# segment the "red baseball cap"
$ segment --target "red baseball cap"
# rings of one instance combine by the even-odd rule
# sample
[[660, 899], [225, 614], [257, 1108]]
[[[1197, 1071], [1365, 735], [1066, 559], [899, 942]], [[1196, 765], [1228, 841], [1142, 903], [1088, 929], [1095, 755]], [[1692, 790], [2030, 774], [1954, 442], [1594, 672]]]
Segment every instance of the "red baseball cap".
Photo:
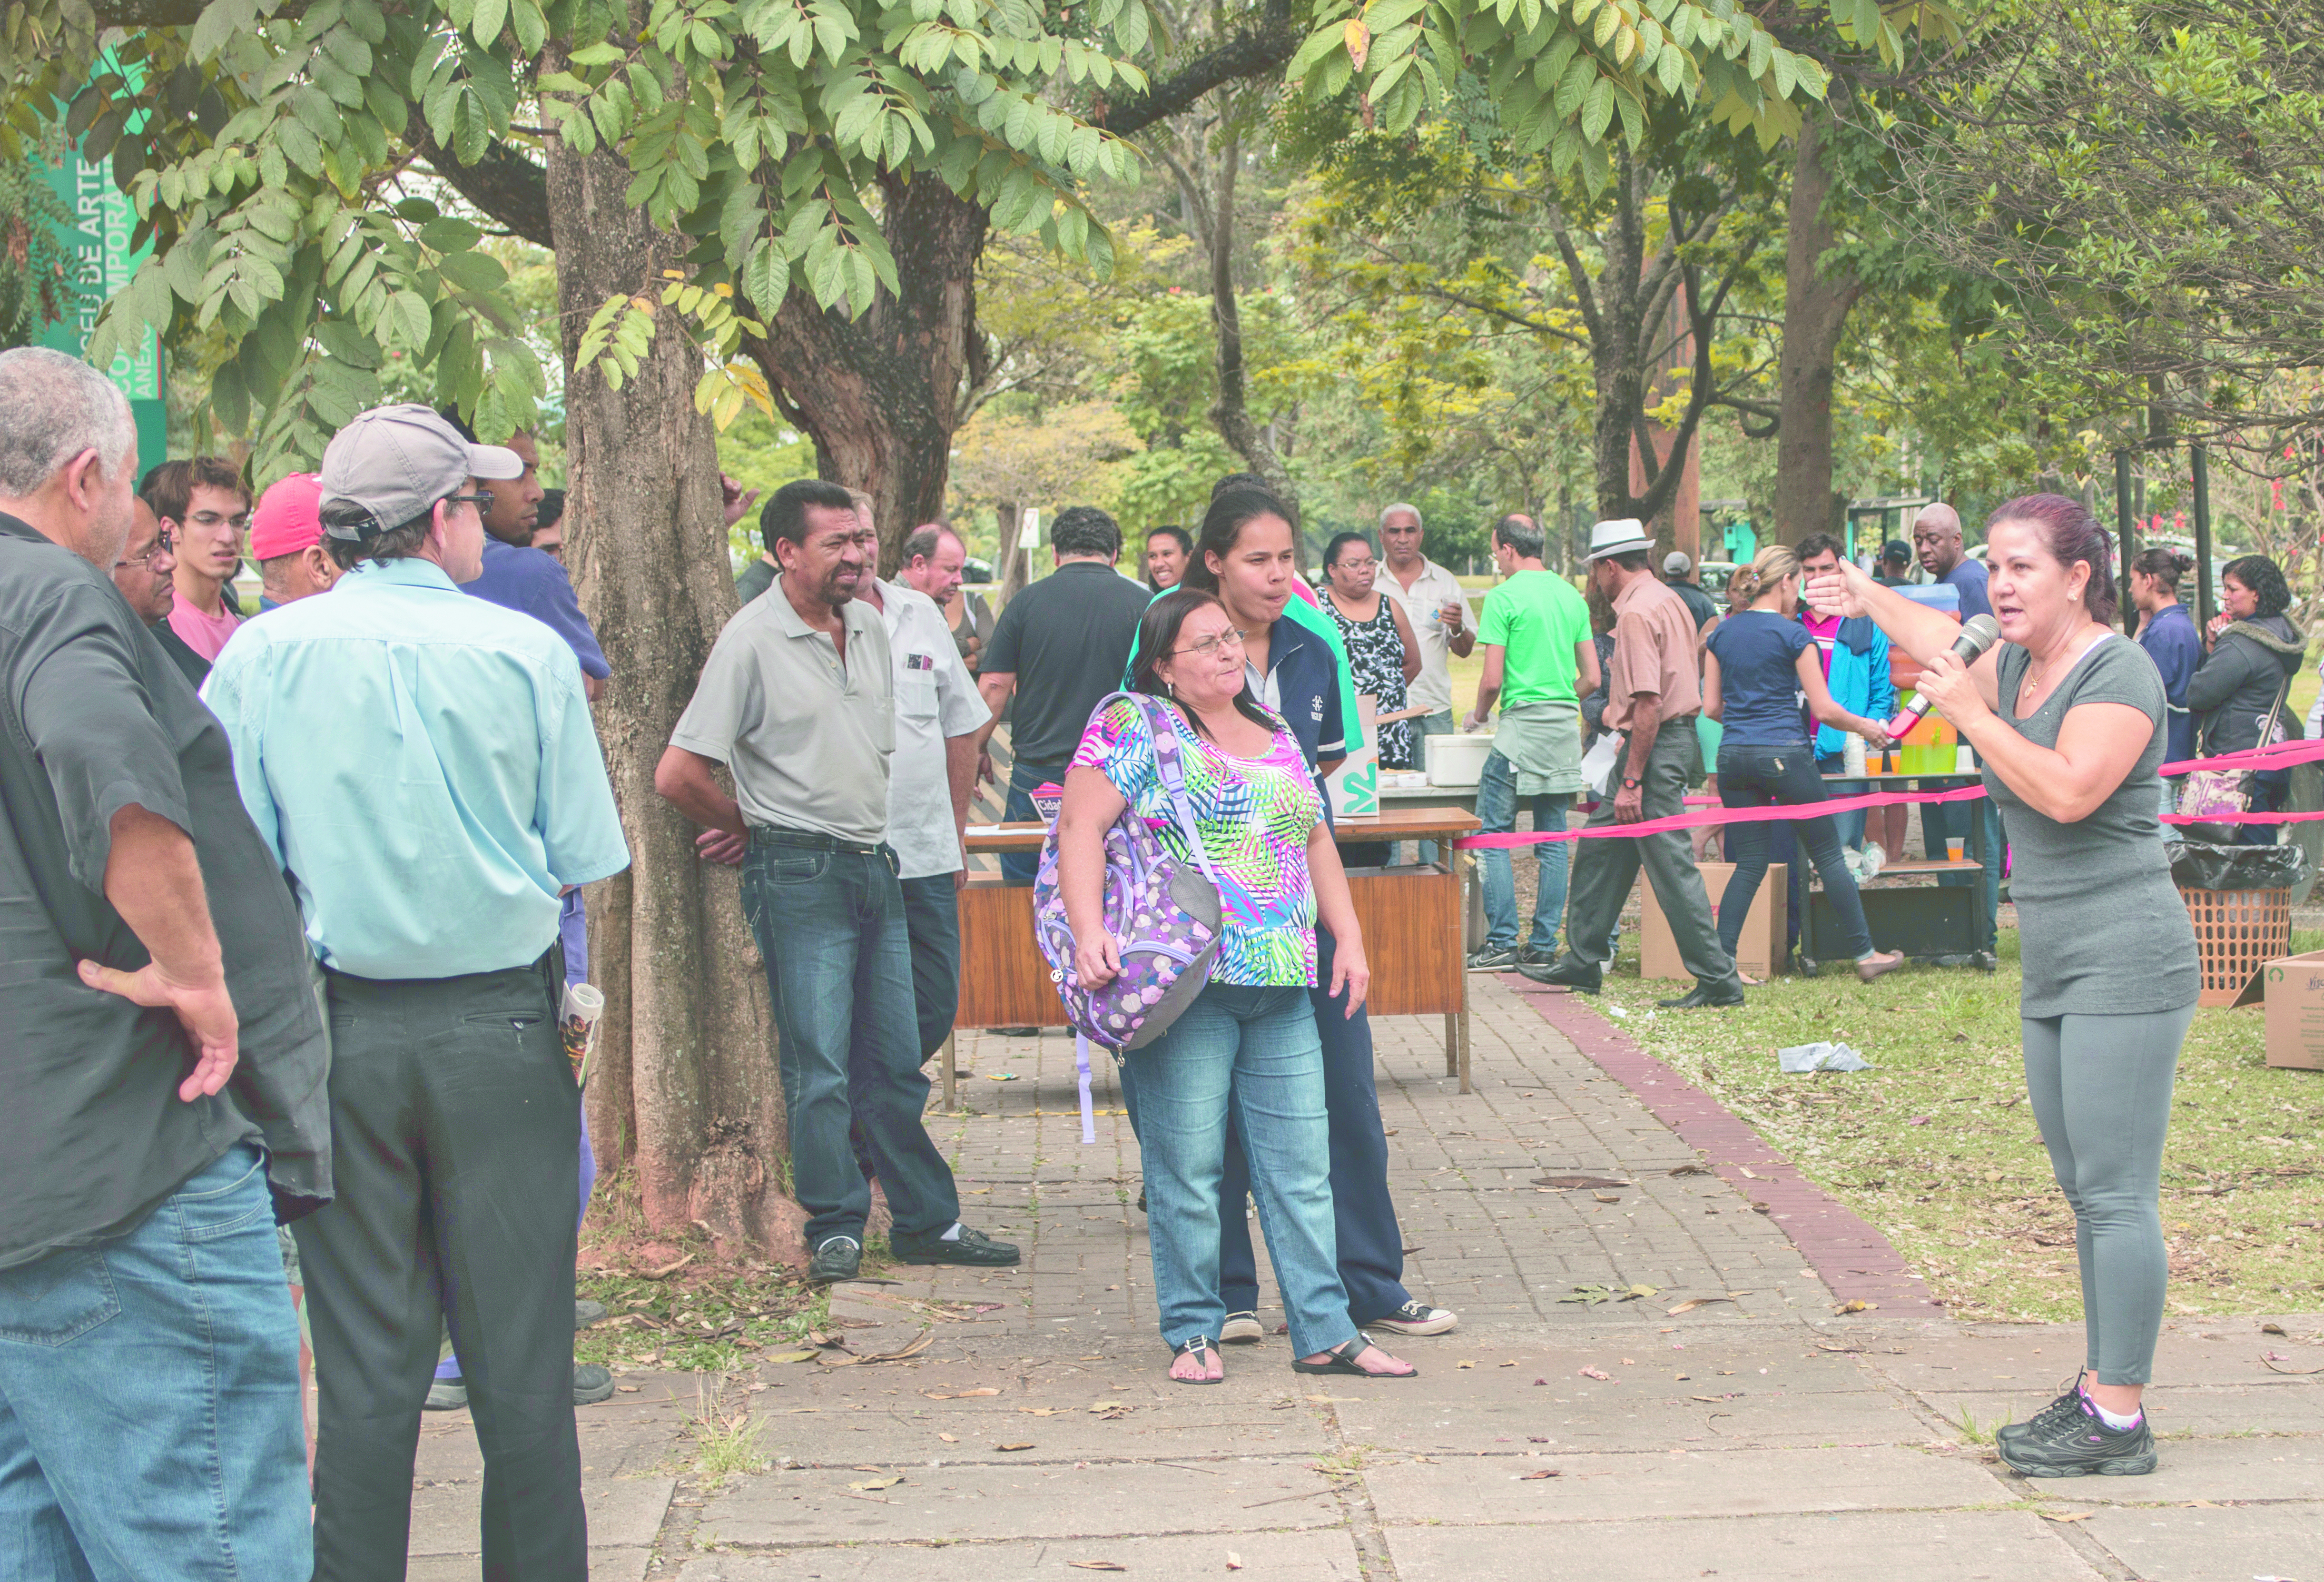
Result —
[[251, 532], [251, 558], [261, 562], [298, 553], [319, 542], [323, 533], [318, 511], [322, 490], [319, 475], [309, 473], [286, 476], [266, 489], [254, 511]]

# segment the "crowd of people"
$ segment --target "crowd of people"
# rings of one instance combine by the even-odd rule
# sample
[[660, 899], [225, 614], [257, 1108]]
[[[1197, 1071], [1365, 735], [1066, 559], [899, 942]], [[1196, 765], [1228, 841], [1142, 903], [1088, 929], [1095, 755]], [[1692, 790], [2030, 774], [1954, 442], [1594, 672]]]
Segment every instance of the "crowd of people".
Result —
[[[1133, 580], [1111, 516], [1075, 505], [1051, 522], [1056, 569], [994, 612], [964, 585], [966, 547], [940, 522], [909, 532], [887, 579], [870, 496], [816, 479], [780, 487], [758, 513], [761, 547], [654, 773], [706, 861], [733, 865], [770, 985], [809, 1277], [855, 1278], [878, 1184], [901, 1262], [1005, 1269], [1019, 1251], [973, 1227], [921, 1116], [958, 1002], [967, 810], [1008, 718], [1007, 818], [1058, 786], [1054, 879], [1085, 983], [1121, 969], [1099, 900], [1107, 829], [1137, 817], [1221, 889], [1221, 947], [1201, 994], [1120, 1069], [1143, 1157], [1156, 1288], [1175, 1381], [1218, 1383], [1223, 1346], [1264, 1337], [1246, 1203], [1255, 1198], [1300, 1371], [1413, 1377], [1371, 1335], [1441, 1336], [1460, 1321], [1407, 1290], [1365, 1005], [1371, 971], [1345, 874], [1384, 853], [1337, 838], [1324, 780], [1370, 734], [1388, 768], [1425, 765], [1428, 738], [1496, 723], [1477, 795], [1486, 829], [1562, 829], [1602, 756], [1590, 840], [1535, 844], [1536, 906], [1521, 944], [1509, 852], [1480, 864], [1489, 936], [1471, 964], [1595, 994], [1641, 866], [1696, 985], [1673, 1007], [1739, 1004], [1738, 931], [1780, 837], [1803, 842], [1867, 980], [1883, 973], [1843, 851], [1868, 829], [1811, 810], [1846, 779], [1847, 735], [1886, 745], [1892, 647], [1924, 667], [1917, 687], [1978, 757], [1990, 800], [1924, 822], [1931, 848], [1975, 816], [2014, 841], [2033, 1108], [2077, 1218], [2090, 1346], [2084, 1379], [2002, 1444], [2023, 1471], [2144, 1471], [2154, 1459], [2142, 1412], [2164, 1280], [2156, 1189], [2173, 1063], [2195, 1003], [2195, 947], [2157, 840], [2162, 762], [2296, 735], [2284, 698], [2304, 648], [2280, 570], [2256, 556], [2227, 568], [2222, 616], [2199, 634], [2176, 600], [2184, 557], [2150, 550], [2132, 570], [2138, 642], [2108, 642], [2116, 599], [2105, 535], [2074, 501], [2030, 495], [1995, 513], [1979, 561], [1943, 506], [1915, 523], [1920, 566], [2004, 640], [1965, 665], [1951, 620], [1907, 595], [1890, 544], [1874, 577], [1824, 533], [1762, 550], [1715, 606], [1634, 520], [1593, 528], [1584, 591], [1545, 566], [1543, 529], [1514, 513], [1490, 530], [1499, 578], [1477, 617], [1406, 503], [1325, 546], [1320, 593], [1299, 576], [1296, 513], [1250, 474], [1222, 478], [1199, 526], [1153, 531]], [[562, 496], [541, 487], [532, 438], [485, 446], [453, 415], [408, 404], [362, 412], [330, 439], [319, 467], [252, 495], [234, 463], [198, 456], [138, 471], [134, 422], [114, 386], [69, 356], [0, 354], [0, 900], [13, 939], [0, 1009], [27, 1061], [1, 1150], [0, 1331], [42, 1343], [0, 1349], [0, 1520], [34, 1574], [274, 1577], [401, 1575], [421, 1411], [467, 1405], [485, 1458], [481, 1531], [487, 1575], [583, 1575], [587, 1545], [574, 1409], [612, 1392], [605, 1370], [574, 1365], [576, 1244], [595, 1169], [559, 1013], [589, 968], [584, 889], [630, 863], [589, 706], [613, 674], [562, 564]], [[1724, 806], [1801, 808], [1800, 819], [1727, 828], [1731, 874], [1715, 912], [1685, 830], [1620, 837], [1713, 775]], [[1475, 704], [1456, 721], [1449, 662], [1482, 647]], [[302, 1313], [320, 1399], [311, 1452], [303, 1437]], [[233, 585], [247, 556], [263, 595], [246, 615]], [[757, 499], [728, 482], [729, 525]]]

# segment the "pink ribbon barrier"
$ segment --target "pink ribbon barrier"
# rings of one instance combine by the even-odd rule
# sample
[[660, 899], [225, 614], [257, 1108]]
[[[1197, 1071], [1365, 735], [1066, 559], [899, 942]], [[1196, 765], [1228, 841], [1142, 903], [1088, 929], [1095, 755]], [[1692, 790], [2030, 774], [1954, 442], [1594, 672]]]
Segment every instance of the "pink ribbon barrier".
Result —
[[[1686, 797], [1685, 804], [1705, 810], [1634, 823], [1573, 828], [1565, 830], [1485, 834], [1462, 837], [1452, 843], [1460, 849], [1505, 848], [1591, 837], [1633, 838], [1664, 832], [1742, 822], [1790, 821], [1874, 807], [1976, 800], [1987, 796], [1982, 784], [1938, 792], [1876, 792], [1830, 799], [1817, 803], [1728, 809], [1709, 797]], [[2161, 765], [2160, 773], [2176, 776], [2198, 770], [2278, 768], [2324, 759], [2324, 738], [2281, 743], [2200, 760]], [[2163, 817], [2162, 822], [2179, 825], [2228, 822], [2258, 825], [2287, 824], [2324, 819], [2324, 810], [2251, 814], [2223, 819], [2177, 814]]]

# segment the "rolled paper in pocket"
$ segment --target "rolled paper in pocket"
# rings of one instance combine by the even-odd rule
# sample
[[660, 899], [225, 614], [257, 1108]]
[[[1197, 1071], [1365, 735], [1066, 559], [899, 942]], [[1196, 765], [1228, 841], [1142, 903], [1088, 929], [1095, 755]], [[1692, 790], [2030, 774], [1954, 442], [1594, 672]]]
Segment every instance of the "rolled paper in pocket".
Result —
[[559, 1013], [559, 1033], [563, 1048], [573, 1067], [576, 1086], [585, 1085], [606, 1004], [602, 992], [586, 982], [567, 985]]

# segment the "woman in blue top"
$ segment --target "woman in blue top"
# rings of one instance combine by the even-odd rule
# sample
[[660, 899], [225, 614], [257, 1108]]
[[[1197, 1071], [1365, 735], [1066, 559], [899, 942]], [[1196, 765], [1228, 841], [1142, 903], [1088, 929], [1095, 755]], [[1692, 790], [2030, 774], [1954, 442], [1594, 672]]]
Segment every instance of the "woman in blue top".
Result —
[[[2184, 553], [2158, 545], [2134, 559], [2129, 575], [2133, 601], [2142, 616], [2136, 640], [2155, 664], [2163, 681], [2167, 705], [2165, 762], [2181, 763], [2195, 756], [2193, 721], [2187, 701], [2189, 685], [2204, 655], [2201, 636], [2178, 595], [2179, 579], [2195, 562]], [[2166, 815], [2174, 810], [2177, 776], [2164, 779], [2161, 811]]]
[[[1840, 708], [1828, 691], [1813, 637], [1795, 617], [1800, 578], [1797, 558], [1786, 546], [1769, 545], [1733, 575], [1728, 587], [1731, 613], [1709, 636], [1702, 684], [1703, 713], [1724, 726], [1717, 769], [1721, 803], [1731, 808], [1813, 804], [1826, 798], [1800, 700], [1803, 693], [1816, 721], [1885, 743], [1885, 726]], [[1902, 952], [1876, 953], [1855, 882], [1843, 863], [1836, 822], [1828, 815], [1790, 821], [1813, 862], [1855, 956], [1858, 976], [1868, 982], [1900, 964]], [[1731, 956], [1767, 867], [1768, 824], [1747, 822], [1726, 825], [1727, 853], [1735, 866], [1718, 909], [1721, 942]]]

